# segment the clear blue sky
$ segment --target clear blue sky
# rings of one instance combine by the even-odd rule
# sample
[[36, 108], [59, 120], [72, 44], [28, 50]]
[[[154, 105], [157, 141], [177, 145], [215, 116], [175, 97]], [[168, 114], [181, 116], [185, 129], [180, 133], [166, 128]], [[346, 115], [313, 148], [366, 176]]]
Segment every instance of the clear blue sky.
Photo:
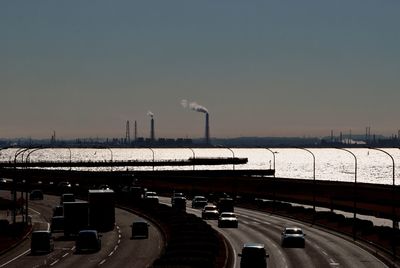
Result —
[[283, 1], [204, 0], [116, 1], [103, 0], [91, 1], [29, 1], [8, 0], [0, 2], [0, 138], [22, 137], [49, 138], [55, 129], [59, 138], [92, 137], [123, 137], [125, 133], [125, 122], [137, 120], [139, 136], [148, 136], [150, 123], [149, 110], [154, 114], [157, 137], [202, 137], [204, 133], [204, 114], [182, 108], [181, 99], [193, 101], [207, 108], [210, 114], [211, 137], [266, 136], [313, 136], [330, 135], [330, 130], [364, 134], [366, 126], [371, 126], [371, 132], [388, 135], [396, 132], [400, 127], [399, 117], [400, 83], [400, 0], [350, 0], [328, 1], [321, 0]]

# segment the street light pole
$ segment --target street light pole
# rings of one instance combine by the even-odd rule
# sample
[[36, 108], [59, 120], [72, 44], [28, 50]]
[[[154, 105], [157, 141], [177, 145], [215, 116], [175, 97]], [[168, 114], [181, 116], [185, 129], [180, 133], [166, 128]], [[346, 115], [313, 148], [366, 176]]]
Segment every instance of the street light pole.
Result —
[[396, 222], [395, 207], [395, 162], [393, 156], [386, 151], [379, 148], [370, 147], [369, 149], [377, 150], [384, 153], [390, 157], [392, 161], [392, 233], [393, 231], [392, 238], [392, 245], [393, 255], [396, 256], [396, 248], [394, 243], [395, 235]]
[[275, 178], [275, 165], [276, 159], [275, 155], [277, 152], [270, 150], [272, 149], [266, 148], [265, 149], [271, 152], [273, 156], [273, 164], [274, 176]]
[[[194, 149], [193, 149], [189, 147], [188, 149], [192, 151], [193, 156], [193, 160], [195, 160], [196, 156], [195, 155]], [[195, 170], [195, 164], [193, 161], [193, 170]]]
[[[232, 161], [234, 161], [235, 155], [234, 151], [230, 148], [227, 147], [227, 149], [231, 151], [233, 156], [232, 157]], [[235, 165], [233, 162], [233, 170], [235, 170]]]
[[356, 230], [357, 206], [357, 159], [354, 153], [347, 149], [338, 147], [337, 149], [345, 151], [349, 153], [354, 157], [355, 163], [355, 169], [354, 188], [354, 194], [353, 215], [353, 240], [356, 240]]
[[155, 154], [153, 149], [149, 147], [148, 149], [150, 149], [152, 153], [152, 155], [153, 161], [152, 159], [153, 163], [153, 172], [154, 170], [154, 164], [155, 158]]
[[316, 169], [315, 165], [316, 161], [315, 162], [315, 157], [314, 153], [310, 150], [305, 148], [299, 147], [296, 148], [304, 150], [306, 151], [312, 155], [313, 161], [313, 217], [312, 221], [313, 225], [315, 221], [316, 209], [316, 178], [315, 174]]
[[113, 153], [111, 149], [112, 148], [107, 147], [106, 150], [107, 148], [110, 152], [111, 156], [111, 171], [113, 171], [113, 165], [112, 167], [113, 159]]

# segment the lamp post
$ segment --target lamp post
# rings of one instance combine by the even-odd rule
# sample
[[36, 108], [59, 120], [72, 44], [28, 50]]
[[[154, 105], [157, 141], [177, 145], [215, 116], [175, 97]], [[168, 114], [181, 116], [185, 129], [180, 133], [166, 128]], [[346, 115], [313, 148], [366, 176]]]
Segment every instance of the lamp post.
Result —
[[[230, 150], [232, 153], [232, 161], [234, 161], [235, 155], [234, 151], [230, 148], [227, 147], [226, 149]], [[235, 165], [233, 162], [233, 170], [235, 170]]]
[[153, 163], [153, 168], [152, 168], [154, 172], [154, 164], [155, 158], [155, 154], [153, 149], [149, 147], [148, 149], [150, 149], [152, 153], [152, 157], [153, 161], [152, 159]]
[[111, 164], [110, 168], [112, 172], [113, 170], [113, 165], [112, 167], [113, 159], [113, 153], [111, 149], [112, 148], [107, 147], [106, 150], [107, 148], [110, 152], [111, 156], [111, 161], [110, 159], [111, 163]]
[[[14, 205], [13, 214], [13, 222], [15, 225], [16, 221], [16, 213], [17, 195], [17, 189], [16, 191], [17, 185], [17, 174], [16, 169], [17, 157], [27, 151], [31, 149], [29, 148], [18, 148], [14, 155], [14, 170], [15, 172], [13, 180], [13, 201]], [[23, 159], [22, 160], [23, 162]]]
[[315, 170], [316, 172], [315, 163], [315, 157], [314, 153], [310, 150], [305, 148], [299, 147], [296, 148], [304, 150], [306, 151], [312, 155], [313, 161], [313, 217], [312, 221], [313, 225], [315, 221], [316, 207], [316, 181]]
[[[193, 156], [193, 160], [196, 158], [195, 154], [194, 149], [193, 149], [189, 147], [188, 149], [192, 151]], [[193, 169], [194, 171], [195, 169], [195, 165], [193, 161]]]
[[354, 191], [353, 196], [354, 194], [353, 215], [353, 240], [356, 240], [356, 227], [357, 201], [357, 163], [357, 159], [354, 153], [347, 149], [338, 147], [337, 149], [345, 151], [349, 153], [354, 157], [355, 163], [355, 170], [354, 175], [355, 173], [354, 184]]
[[271, 152], [273, 156], [273, 164], [274, 176], [275, 178], [275, 165], [276, 159], [275, 154], [278, 152], [274, 151], [270, 150], [272, 149], [266, 148], [265, 149]]
[[[275, 184], [277, 184], [276, 180], [273, 180], [273, 206], [272, 210], [275, 211], [276, 203], [276, 191], [277, 185]], [[271, 152], [273, 156], [273, 163], [274, 177], [275, 179], [275, 162], [276, 158], [275, 157], [275, 153], [277, 153], [277, 152], [270, 150], [272, 149], [266, 148], [265, 149]]]
[[392, 230], [393, 234], [392, 235], [392, 239], [391, 243], [392, 243], [393, 256], [396, 256], [396, 248], [394, 243], [395, 235], [396, 222], [395, 207], [395, 162], [393, 156], [386, 151], [379, 148], [370, 147], [369, 149], [377, 150], [384, 153], [390, 157], [392, 161]]

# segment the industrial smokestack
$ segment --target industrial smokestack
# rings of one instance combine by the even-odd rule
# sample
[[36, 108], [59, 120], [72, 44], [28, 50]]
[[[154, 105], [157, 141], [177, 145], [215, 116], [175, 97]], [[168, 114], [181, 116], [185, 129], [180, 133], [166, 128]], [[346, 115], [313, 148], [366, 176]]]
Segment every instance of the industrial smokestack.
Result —
[[150, 126], [150, 137], [151, 141], [154, 141], [155, 139], [154, 122], [154, 115], [150, 110], [147, 114], [151, 117]]
[[195, 102], [190, 102], [190, 104], [187, 100], [183, 99], [181, 102], [181, 105], [185, 108], [189, 108], [194, 111], [204, 113], [206, 114], [205, 121], [205, 140], [206, 144], [209, 144], [210, 135], [209, 132], [209, 114], [208, 110], [204, 106], [200, 105]]

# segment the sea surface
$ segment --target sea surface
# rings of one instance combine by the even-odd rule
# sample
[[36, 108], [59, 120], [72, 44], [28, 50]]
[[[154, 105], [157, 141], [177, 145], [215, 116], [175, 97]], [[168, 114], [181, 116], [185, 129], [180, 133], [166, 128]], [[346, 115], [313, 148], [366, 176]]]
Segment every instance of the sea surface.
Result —
[[[394, 179], [396, 185], [400, 185], [400, 150], [396, 148], [382, 149], [393, 157], [395, 167], [390, 156], [385, 153], [375, 149], [355, 148], [347, 148], [350, 152], [341, 149], [327, 148], [314, 148], [300, 149], [286, 148], [272, 149], [257, 148], [253, 149], [243, 148], [177, 148], [170, 149], [158, 148], [110, 148], [94, 149], [72, 148], [68, 149], [56, 148], [50, 149], [30, 150], [18, 155], [15, 161], [66, 161], [102, 161], [137, 160], [185, 160], [189, 158], [212, 157], [241, 157], [248, 158], [248, 163], [243, 165], [202, 166], [166, 167], [154, 167], [154, 170], [160, 170], [219, 169], [266, 169], [275, 168], [277, 177], [307, 179], [312, 180], [314, 175], [314, 163], [313, 154], [315, 158], [315, 179], [335, 181], [358, 182], [382, 184], [393, 184], [393, 168], [395, 168], [395, 175]], [[18, 149], [13, 148], [0, 150], [0, 162], [13, 162]], [[113, 167], [91, 168], [105, 170], [153, 170], [149, 167]], [[77, 167], [72, 170], [79, 170]]]

